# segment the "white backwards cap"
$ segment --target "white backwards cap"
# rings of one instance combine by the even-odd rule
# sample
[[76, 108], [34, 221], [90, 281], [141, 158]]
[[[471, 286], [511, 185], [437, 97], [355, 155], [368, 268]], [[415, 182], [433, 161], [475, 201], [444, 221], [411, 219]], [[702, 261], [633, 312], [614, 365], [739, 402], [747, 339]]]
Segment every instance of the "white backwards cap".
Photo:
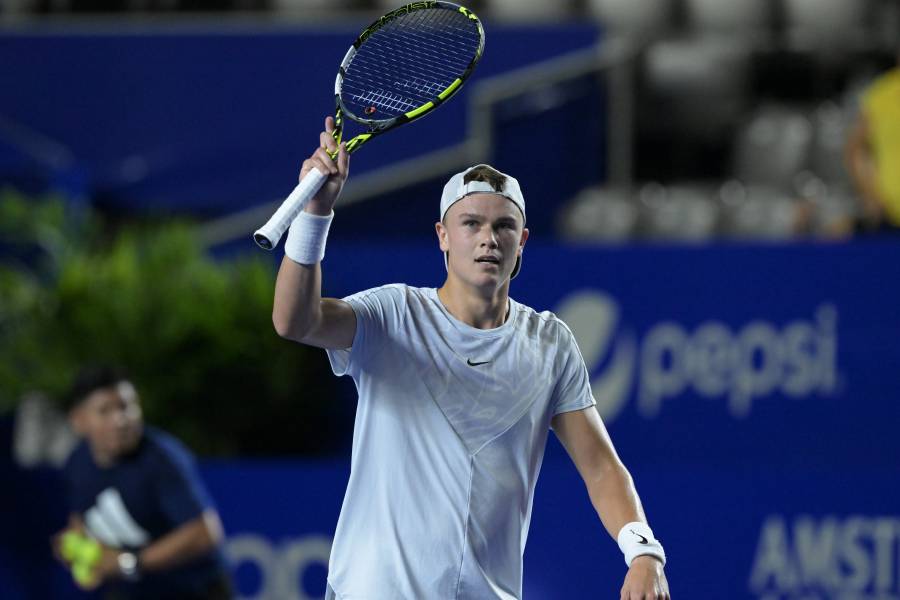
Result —
[[[449, 181], [445, 184], [442, 195], [440, 209], [440, 218], [442, 222], [450, 207], [458, 201], [471, 194], [478, 193], [484, 193], [500, 195], [505, 197], [515, 204], [522, 214], [524, 224], [526, 215], [524, 198], [518, 182], [515, 178], [504, 173], [487, 164], [478, 164], [452, 176]], [[496, 172], [504, 178], [502, 190], [496, 190], [490, 183], [483, 181], [472, 181], [465, 183], [465, 175], [479, 167], [486, 167]], [[509, 279], [515, 278], [519, 273], [521, 266], [521, 256], [519, 256]], [[447, 267], [447, 253], [445, 253], [445, 267]]]

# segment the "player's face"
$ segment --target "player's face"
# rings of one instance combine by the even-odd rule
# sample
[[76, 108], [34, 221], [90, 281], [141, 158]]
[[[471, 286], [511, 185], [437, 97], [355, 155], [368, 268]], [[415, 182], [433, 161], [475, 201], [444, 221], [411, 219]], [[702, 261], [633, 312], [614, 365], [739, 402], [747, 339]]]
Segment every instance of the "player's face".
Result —
[[142, 414], [137, 393], [132, 384], [128, 382], [121, 382], [117, 385], [96, 390], [83, 400], [75, 411], [74, 420], [76, 429], [87, 438], [94, 451], [106, 458], [113, 459], [126, 453], [136, 447], [142, 434]]
[[523, 216], [515, 204], [506, 198], [497, 194], [478, 193], [470, 195], [455, 203], [447, 212], [443, 222], [436, 224], [442, 251], [449, 252], [449, 270], [458, 278], [477, 287], [498, 287], [508, 280], [528, 236], [528, 230], [523, 228]]

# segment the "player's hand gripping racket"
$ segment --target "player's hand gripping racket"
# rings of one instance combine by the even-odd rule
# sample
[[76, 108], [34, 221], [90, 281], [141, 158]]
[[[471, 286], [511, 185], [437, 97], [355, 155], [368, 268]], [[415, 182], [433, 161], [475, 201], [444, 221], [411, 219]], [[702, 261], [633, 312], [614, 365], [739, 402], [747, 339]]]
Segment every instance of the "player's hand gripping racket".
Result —
[[[350, 154], [375, 136], [426, 115], [454, 94], [473, 71], [483, 52], [484, 32], [479, 19], [468, 9], [446, 1], [422, 1], [412, 3], [387, 13], [364, 30], [349, 49], [340, 66], [335, 83], [336, 104], [334, 138], [340, 145], [345, 117], [362, 125], [367, 129], [345, 144]], [[327, 176], [314, 167], [300, 182], [265, 225], [255, 232], [254, 239], [262, 249], [272, 249], [297, 215], [322, 186]]]

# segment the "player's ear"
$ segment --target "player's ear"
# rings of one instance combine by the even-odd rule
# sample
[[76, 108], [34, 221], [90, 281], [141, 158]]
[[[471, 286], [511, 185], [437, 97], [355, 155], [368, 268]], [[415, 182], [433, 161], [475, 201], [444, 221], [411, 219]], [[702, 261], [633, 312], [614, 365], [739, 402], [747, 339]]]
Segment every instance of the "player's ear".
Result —
[[523, 249], [526, 242], [529, 236], [529, 231], [527, 228], [523, 228], [521, 236], [519, 242], [519, 253]]
[[436, 222], [435, 225], [435, 230], [439, 241], [440, 249], [445, 252], [449, 251], [449, 244], [447, 238], [448, 233], [446, 228], [442, 222]]

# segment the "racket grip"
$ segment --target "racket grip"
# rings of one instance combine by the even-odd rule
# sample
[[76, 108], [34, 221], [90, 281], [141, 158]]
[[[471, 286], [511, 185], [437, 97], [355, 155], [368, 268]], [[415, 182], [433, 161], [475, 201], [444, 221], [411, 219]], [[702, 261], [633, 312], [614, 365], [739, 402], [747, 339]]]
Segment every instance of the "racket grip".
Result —
[[311, 198], [317, 193], [324, 183], [326, 176], [317, 169], [313, 167], [303, 178], [267, 222], [254, 233], [254, 240], [259, 247], [265, 250], [272, 250], [298, 214], [302, 211]]

